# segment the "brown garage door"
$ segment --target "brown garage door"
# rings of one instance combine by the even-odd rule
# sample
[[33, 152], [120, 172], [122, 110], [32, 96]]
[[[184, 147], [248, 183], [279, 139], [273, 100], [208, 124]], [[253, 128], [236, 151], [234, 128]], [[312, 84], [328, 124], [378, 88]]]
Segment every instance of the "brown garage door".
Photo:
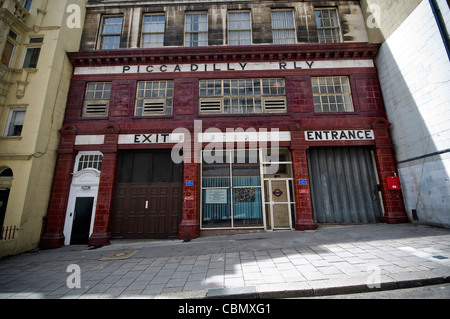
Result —
[[181, 218], [182, 190], [182, 166], [174, 164], [171, 160], [169, 151], [154, 152], [125, 152], [120, 155], [118, 175], [111, 224], [111, 234], [113, 238], [136, 238], [141, 239], [164, 238], [174, 238], [178, 236], [178, 226]]

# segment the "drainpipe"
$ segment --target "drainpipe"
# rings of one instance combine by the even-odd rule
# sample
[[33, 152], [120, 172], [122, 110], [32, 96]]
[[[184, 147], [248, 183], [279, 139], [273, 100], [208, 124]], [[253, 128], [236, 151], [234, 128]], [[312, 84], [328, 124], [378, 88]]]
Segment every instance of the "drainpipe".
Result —
[[429, 0], [429, 2], [433, 12], [439, 30], [444, 43], [449, 60], [450, 60], [450, 39], [448, 31], [443, 18], [442, 13], [437, 2], [437, 0]]

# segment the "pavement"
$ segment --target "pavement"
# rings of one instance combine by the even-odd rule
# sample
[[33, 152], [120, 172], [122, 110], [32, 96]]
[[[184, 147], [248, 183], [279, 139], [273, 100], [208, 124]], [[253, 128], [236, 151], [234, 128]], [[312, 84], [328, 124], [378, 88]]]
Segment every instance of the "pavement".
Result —
[[0, 299], [104, 299], [141, 298], [156, 299], [255, 298], [268, 299], [308, 297], [391, 290], [446, 283], [450, 283], [450, 229], [414, 224], [391, 225], [378, 224], [372, 225], [337, 226], [323, 226], [316, 230], [303, 232], [283, 231], [203, 237], [187, 242], [176, 240], [113, 240], [110, 245], [94, 249], [83, 246], [67, 246], [53, 250], [40, 250], [0, 259]]

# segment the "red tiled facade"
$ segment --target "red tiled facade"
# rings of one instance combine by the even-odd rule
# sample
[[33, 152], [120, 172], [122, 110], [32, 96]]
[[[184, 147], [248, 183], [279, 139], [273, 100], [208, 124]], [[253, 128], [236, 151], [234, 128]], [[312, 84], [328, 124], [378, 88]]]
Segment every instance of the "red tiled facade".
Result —
[[[401, 190], [389, 191], [384, 179], [397, 173], [396, 162], [377, 72], [375, 67], [285, 69], [283, 63], [298, 61], [337, 61], [362, 60], [373, 61], [378, 51], [378, 46], [366, 43], [334, 43], [330, 44], [263, 45], [191, 48], [125, 49], [105, 51], [85, 51], [69, 54], [70, 59], [75, 68], [139, 66], [141, 70], [149, 66], [164, 65], [166, 70], [177, 65], [206, 65], [214, 69], [216, 63], [279, 63], [279, 70], [216, 70], [184, 72], [158, 72], [95, 74], [73, 74], [60, 145], [45, 233], [41, 242], [41, 247], [52, 248], [61, 246], [64, 242], [63, 230], [76, 155], [82, 151], [100, 151], [103, 155], [93, 231], [89, 238], [89, 245], [107, 245], [111, 237], [111, 217], [117, 179], [119, 152], [126, 150], [172, 149], [173, 144], [119, 144], [119, 136], [128, 134], [169, 133], [178, 128], [185, 128], [190, 131], [193, 151], [183, 165], [183, 176], [182, 205], [178, 230], [178, 239], [189, 240], [201, 235], [201, 166], [193, 160], [200, 157], [199, 150], [195, 150], [194, 121], [201, 120], [203, 130], [213, 127], [225, 132], [227, 128], [277, 129], [290, 134], [290, 141], [280, 142], [280, 146], [288, 148], [292, 157], [293, 190], [295, 205], [295, 220], [292, 227], [299, 231], [317, 229], [317, 224], [311, 194], [311, 180], [307, 153], [310, 147], [367, 146], [373, 151], [384, 209], [384, 222], [389, 223], [407, 222]], [[285, 78], [287, 112], [275, 114], [246, 114], [208, 115], [199, 113], [199, 81], [206, 79]], [[348, 76], [350, 81], [354, 111], [349, 113], [315, 113], [311, 77]], [[173, 80], [173, 115], [140, 117], [134, 115], [137, 85], [138, 81]], [[109, 81], [112, 85], [108, 116], [97, 118], [83, 118], [82, 113], [87, 83]], [[361, 130], [373, 130], [374, 139], [362, 140], [306, 141], [305, 131], [322, 131]], [[103, 144], [76, 144], [76, 136], [104, 135]], [[305, 184], [298, 184], [297, 180], [306, 180]], [[187, 185], [186, 181], [193, 181], [193, 185]]]

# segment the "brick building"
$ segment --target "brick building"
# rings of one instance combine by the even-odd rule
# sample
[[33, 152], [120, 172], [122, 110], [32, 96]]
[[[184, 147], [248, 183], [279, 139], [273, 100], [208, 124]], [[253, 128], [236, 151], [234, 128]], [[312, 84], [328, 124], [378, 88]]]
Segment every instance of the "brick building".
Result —
[[284, 229], [309, 230], [323, 223], [399, 223], [407, 220], [400, 187], [390, 181], [397, 173], [395, 157], [374, 60], [380, 45], [369, 44], [359, 1], [197, 1], [181, 1], [89, 1], [80, 52], [69, 54], [74, 69], [58, 156], [46, 230], [40, 245], [49, 248], [72, 243], [107, 244], [111, 238], [178, 238], [186, 240], [211, 234]]

